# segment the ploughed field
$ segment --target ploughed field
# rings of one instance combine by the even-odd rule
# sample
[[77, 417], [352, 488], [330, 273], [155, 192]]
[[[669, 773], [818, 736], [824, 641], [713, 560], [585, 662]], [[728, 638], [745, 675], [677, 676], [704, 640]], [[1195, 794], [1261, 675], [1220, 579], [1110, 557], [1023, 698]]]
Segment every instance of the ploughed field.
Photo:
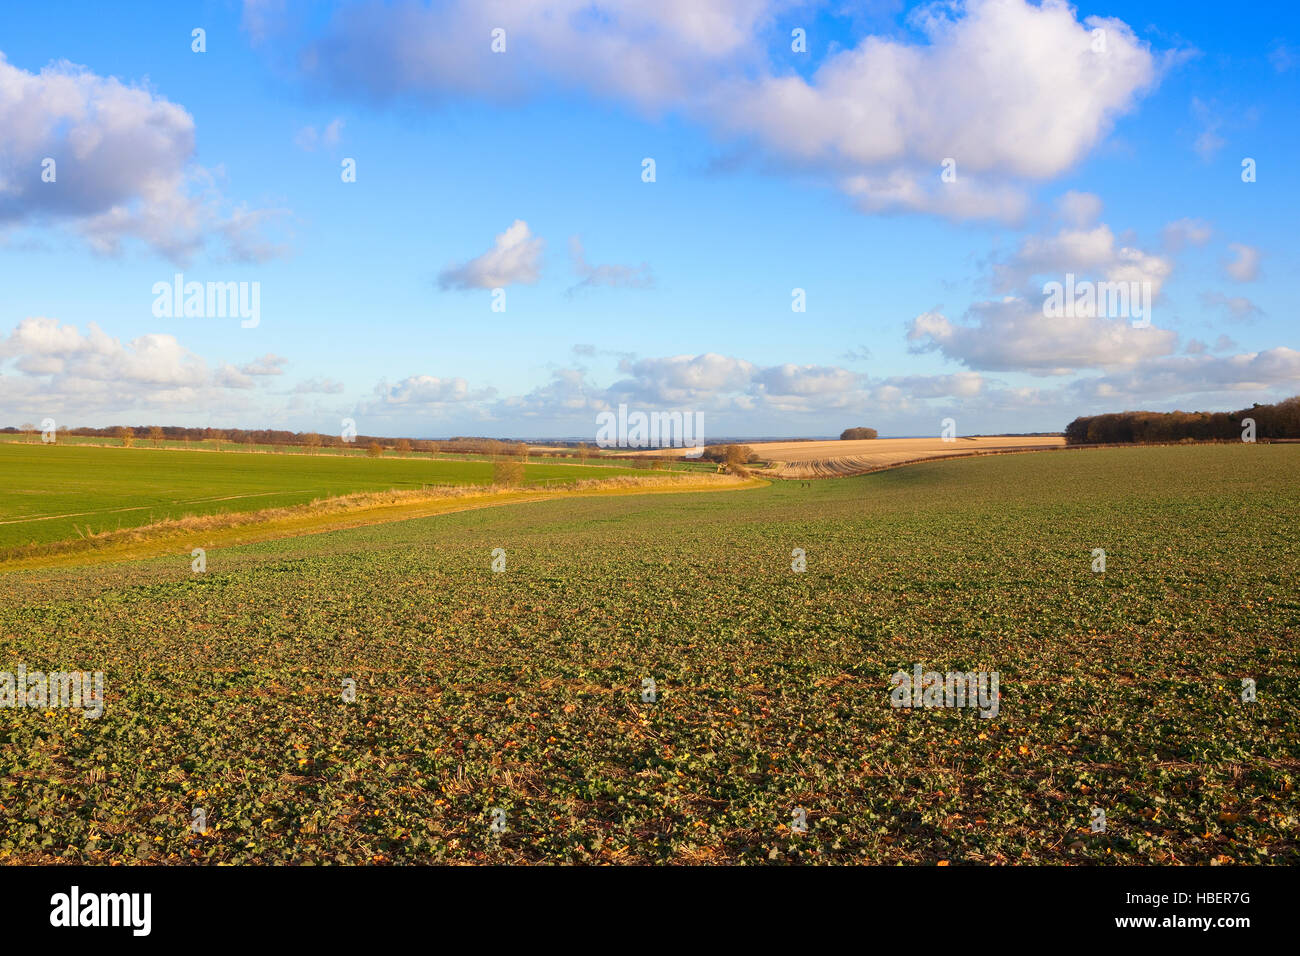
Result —
[[[717, 493], [556, 499], [209, 551], [206, 573], [192, 573], [188, 553], [131, 564], [6, 573], [0, 612], [0, 669], [104, 671], [105, 709], [97, 720], [64, 709], [0, 708], [0, 858], [10, 862], [431, 862], [1298, 863], [1300, 732], [1295, 689], [1300, 678], [1300, 446], [1218, 445], [1112, 449], [939, 461], [854, 478]], [[890, 676], [923, 670], [999, 673], [997, 716], [984, 719], [976, 707], [893, 708]], [[1242, 679], [1255, 681], [1255, 702], [1242, 702]], [[806, 572], [792, 571], [792, 550], [805, 551]], [[505, 550], [505, 571], [490, 570], [496, 548]], [[1106, 572], [1093, 572], [1096, 548], [1105, 549]]]
[[[411, 457], [355, 458], [338, 455], [260, 454], [17, 442], [0, 442], [0, 550], [33, 543], [41, 544], [188, 516], [251, 511], [305, 504], [320, 499], [357, 493], [441, 486], [489, 485], [493, 477], [492, 461]], [[628, 468], [544, 462], [526, 465], [524, 485], [545, 485], [637, 474]]]

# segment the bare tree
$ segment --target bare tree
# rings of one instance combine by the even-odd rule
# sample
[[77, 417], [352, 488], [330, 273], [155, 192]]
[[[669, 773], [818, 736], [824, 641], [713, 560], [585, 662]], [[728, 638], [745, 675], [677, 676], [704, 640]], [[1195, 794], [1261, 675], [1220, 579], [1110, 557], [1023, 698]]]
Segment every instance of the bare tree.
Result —
[[743, 473], [745, 465], [754, 457], [752, 449], [746, 445], [732, 445], [725, 446], [725, 462], [728, 469], [734, 472]]

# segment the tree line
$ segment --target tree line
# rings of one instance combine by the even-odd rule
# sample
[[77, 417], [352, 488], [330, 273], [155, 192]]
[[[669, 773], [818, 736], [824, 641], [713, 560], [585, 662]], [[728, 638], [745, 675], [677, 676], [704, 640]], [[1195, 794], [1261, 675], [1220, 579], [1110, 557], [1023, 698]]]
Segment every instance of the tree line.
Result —
[[1251, 408], [1230, 412], [1166, 412], [1130, 411], [1078, 417], [1066, 427], [1064, 434], [1068, 445], [1190, 441], [1241, 441], [1249, 418], [1255, 422], [1255, 437], [1259, 439], [1300, 439], [1300, 395], [1272, 404], [1254, 403]]
[[[269, 429], [202, 428], [177, 426], [138, 425], [134, 426], [80, 427], [59, 427], [57, 435], [112, 439], [130, 445], [136, 442], [210, 442], [249, 445], [282, 446], [304, 448], [309, 451], [320, 448], [391, 448], [400, 453], [410, 452], [476, 454], [491, 456], [527, 456], [528, 446], [524, 443], [485, 438], [459, 437], [443, 440], [425, 440], [359, 435], [347, 442], [340, 435]], [[20, 427], [4, 427], [0, 433], [23, 434], [34, 439], [41, 429], [33, 423], [25, 423]], [[574, 447], [574, 453], [584, 458], [592, 452], [588, 446]]]

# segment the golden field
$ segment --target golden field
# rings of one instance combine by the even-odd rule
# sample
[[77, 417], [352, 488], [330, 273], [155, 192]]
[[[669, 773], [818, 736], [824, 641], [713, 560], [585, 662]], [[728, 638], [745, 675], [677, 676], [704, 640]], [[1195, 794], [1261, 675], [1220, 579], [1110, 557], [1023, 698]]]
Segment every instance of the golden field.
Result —
[[[812, 478], [848, 476], [908, 462], [975, 454], [1038, 450], [1064, 447], [1064, 436], [985, 436], [981, 437], [959, 437], [948, 442], [938, 438], [891, 438], [881, 439], [769, 442], [757, 442], [747, 444], [759, 459], [772, 464], [771, 475], [784, 478]], [[645, 454], [681, 454], [682, 449], [659, 449]]]

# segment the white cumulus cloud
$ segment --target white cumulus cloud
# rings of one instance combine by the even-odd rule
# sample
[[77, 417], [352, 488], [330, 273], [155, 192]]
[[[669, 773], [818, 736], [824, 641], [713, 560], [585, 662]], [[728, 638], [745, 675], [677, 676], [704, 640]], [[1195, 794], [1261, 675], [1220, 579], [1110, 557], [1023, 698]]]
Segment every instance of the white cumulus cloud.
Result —
[[518, 283], [530, 284], [536, 282], [540, 275], [541, 258], [545, 240], [532, 236], [526, 221], [516, 220], [511, 226], [497, 236], [491, 249], [479, 256], [459, 265], [450, 265], [440, 273], [438, 279], [440, 287], [444, 289], [492, 289]]
[[96, 253], [117, 254], [126, 239], [134, 238], [174, 261], [185, 262], [215, 238], [221, 255], [238, 260], [261, 260], [281, 251], [260, 234], [270, 217], [282, 214], [280, 210], [251, 210], [225, 201], [211, 172], [195, 163], [195, 123], [190, 113], [144, 86], [132, 86], [62, 60], [33, 73], [11, 65], [0, 52], [0, 224], [25, 225], [65, 223], [81, 234]]

